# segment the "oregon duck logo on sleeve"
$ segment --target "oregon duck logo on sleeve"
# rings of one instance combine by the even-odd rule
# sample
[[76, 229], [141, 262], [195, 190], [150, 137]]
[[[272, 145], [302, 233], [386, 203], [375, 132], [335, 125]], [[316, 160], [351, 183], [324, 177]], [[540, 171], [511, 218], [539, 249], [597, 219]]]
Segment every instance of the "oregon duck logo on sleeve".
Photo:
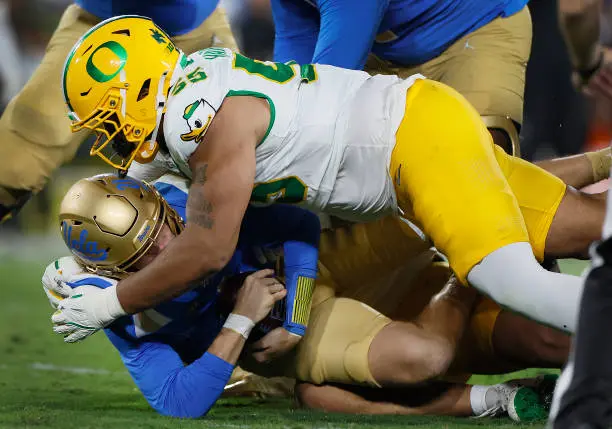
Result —
[[187, 106], [184, 111], [183, 118], [186, 120], [189, 127], [189, 132], [185, 133], [180, 136], [183, 141], [193, 141], [198, 144], [201, 142], [206, 131], [212, 120], [214, 114], [214, 110], [205, 100], [201, 99]]

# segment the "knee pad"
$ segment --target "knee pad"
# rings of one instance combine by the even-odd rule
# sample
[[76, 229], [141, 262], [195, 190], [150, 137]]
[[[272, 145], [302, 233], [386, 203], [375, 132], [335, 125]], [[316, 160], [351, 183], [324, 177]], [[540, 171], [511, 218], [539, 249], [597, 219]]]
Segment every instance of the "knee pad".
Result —
[[496, 130], [503, 134], [505, 138], [504, 144], [499, 144], [505, 152], [513, 156], [520, 157], [519, 125], [513, 121], [510, 117], [494, 115], [485, 115], [481, 117], [486, 127], [490, 130]]

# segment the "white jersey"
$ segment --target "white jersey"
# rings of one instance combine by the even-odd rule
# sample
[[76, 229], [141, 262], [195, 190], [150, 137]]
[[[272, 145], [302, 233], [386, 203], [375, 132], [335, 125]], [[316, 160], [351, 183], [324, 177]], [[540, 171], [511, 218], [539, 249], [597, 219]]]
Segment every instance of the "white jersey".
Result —
[[395, 133], [404, 114], [406, 90], [418, 76], [404, 81], [394, 76], [371, 76], [364, 72], [347, 70], [330, 66], [286, 64], [255, 61], [226, 49], [210, 48], [181, 59], [174, 73], [163, 126], [168, 149], [179, 170], [188, 177], [192, 177], [187, 161], [201, 142], [212, 120], [226, 97], [248, 95], [266, 99], [270, 106], [270, 123], [266, 135], [256, 149], [256, 173], [252, 201], [262, 203], [280, 202], [304, 204], [306, 208], [356, 220], [364, 220], [397, 211], [395, 195], [388, 169], [390, 154], [395, 142]]

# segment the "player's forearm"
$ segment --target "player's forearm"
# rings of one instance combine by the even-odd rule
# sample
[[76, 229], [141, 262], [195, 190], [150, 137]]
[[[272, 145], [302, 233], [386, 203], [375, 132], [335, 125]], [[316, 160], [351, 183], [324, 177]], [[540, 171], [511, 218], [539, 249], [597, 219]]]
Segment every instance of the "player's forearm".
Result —
[[[238, 358], [245, 344], [245, 338], [238, 333], [228, 329], [223, 328], [207, 351], [199, 358], [189, 365], [176, 367], [172, 370], [166, 367], [165, 375], [162, 371], [157, 376], [157, 380], [161, 380], [164, 386], [160, 389], [152, 389], [145, 395], [150, 404], [161, 414], [184, 418], [198, 418], [204, 416], [212, 407], [221, 395], [230, 378]], [[159, 366], [153, 370], [159, 372]]]
[[318, 266], [318, 249], [320, 234], [320, 222], [316, 215], [307, 212], [302, 215], [302, 221], [298, 223], [292, 235], [292, 239], [284, 243], [284, 257], [287, 294], [287, 313], [284, 327], [294, 334], [303, 336], [308, 322]]
[[609, 177], [611, 162], [610, 148], [606, 148], [601, 150], [567, 157], [541, 161], [534, 163], [538, 166], [558, 177], [566, 184], [575, 188], [579, 189], [592, 184]]
[[188, 226], [179, 236], [174, 239], [150, 265], [119, 283], [117, 287], [117, 294], [120, 304], [126, 312], [132, 314], [155, 306], [185, 292], [195, 285], [194, 282], [215, 273], [223, 268], [231, 258], [231, 252], [221, 252], [213, 246], [207, 245], [205, 241], [200, 239], [199, 235]]
[[[161, 414], [174, 417], [187, 418], [199, 418], [206, 414], [221, 395], [234, 369], [234, 364], [208, 351], [189, 365], [185, 365], [175, 350], [167, 344], [156, 342], [131, 342], [106, 331], [108, 336], [120, 353], [122, 360], [139, 389], [151, 407]], [[238, 334], [233, 335], [220, 334], [215, 343], [222, 348], [242, 350], [244, 342]]]
[[235, 365], [243, 349], [245, 342], [245, 338], [237, 332], [226, 328], [223, 328], [209, 348], [208, 353], [212, 354], [225, 361], [233, 365]]
[[357, 2], [350, 0], [320, 0], [318, 4], [321, 17], [319, 35], [312, 62], [359, 70], [363, 69], [379, 28], [380, 24], [389, 4], [389, 0], [364, 0]]
[[594, 183], [593, 172], [588, 158], [583, 154], [573, 156], [548, 160], [539, 161], [535, 163], [538, 166], [561, 179], [566, 184], [575, 188], [579, 189]]
[[559, 0], [559, 7], [560, 23], [561, 29], [564, 34], [573, 63], [576, 69], [581, 70], [587, 70], [595, 66], [600, 57], [599, 35], [600, 27], [599, 23], [601, 6], [601, 0]]

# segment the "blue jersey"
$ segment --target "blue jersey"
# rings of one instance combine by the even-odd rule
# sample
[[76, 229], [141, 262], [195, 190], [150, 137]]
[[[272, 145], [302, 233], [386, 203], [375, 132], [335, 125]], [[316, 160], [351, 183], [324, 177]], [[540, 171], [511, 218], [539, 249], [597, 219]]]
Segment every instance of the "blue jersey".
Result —
[[274, 58], [277, 62], [295, 61], [301, 64], [312, 63], [327, 64], [352, 69], [362, 69], [370, 52], [383, 59], [402, 65], [414, 65], [423, 63], [438, 56], [459, 38], [485, 25], [496, 18], [509, 16], [523, 9], [529, 0], [312, 0], [271, 0], [276, 32]]
[[75, 0], [76, 4], [90, 13], [103, 20], [117, 15], [140, 15], [149, 17], [171, 36], [187, 33], [200, 25], [217, 7], [219, 0]]
[[[296, 207], [280, 205], [249, 209], [244, 218], [236, 251], [228, 266], [196, 288], [173, 300], [141, 313], [120, 318], [104, 331], [119, 352], [122, 360], [137, 385], [152, 407], [163, 414], [179, 417], [199, 417], [205, 414], [220, 396], [233, 371], [233, 365], [206, 351], [220, 331], [225, 319], [216, 309], [217, 288], [224, 277], [248, 271], [270, 267], [272, 257], [263, 257], [282, 250], [285, 268], [287, 319], [284, 325], [289, 331], [303, 335], [305, 327], [296, 316], [299, 295], [304, 296], [297, 283], [303, 285], [305, 279], [309, 279], [313, 287], [316, 274], [320, 225], [316, 215]], [[184, 218], [187, 194], [173, 185], [158, 182], [155, 186], [174, 209]]]

